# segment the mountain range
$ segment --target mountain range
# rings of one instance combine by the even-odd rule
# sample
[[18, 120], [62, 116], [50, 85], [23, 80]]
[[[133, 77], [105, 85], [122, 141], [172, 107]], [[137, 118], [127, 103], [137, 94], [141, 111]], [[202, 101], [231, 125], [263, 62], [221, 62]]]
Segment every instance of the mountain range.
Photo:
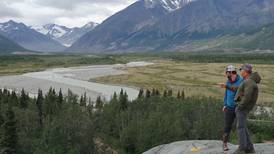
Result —
[[68, 27], [55, 24], [48, 24], [38, 27], [30, 27], [33, 29], [57, 41], [63, 45], [67, 47], [71, 46], [72, 44], [73, 43], [85, 34], [90, 31], [94, 29], [98, 24], [93, 22], [90, 22], [85, 25], [81, 27], [68, 28]]
[[192, 51], [214, 49], [233, 49], [256, 50], [274, 50], [274, 45], [272, 45], [274, 40], [274, 0], [139, 0], [126, 8], [116, 13], [108, 18], [100, 24], [91, 22], [82, 27], [69, 28], [65, 26], [54, 24], [48, 24], [39, 27], [27, 26], [22, 23], [18, 23], [11, 21], [4, 23], [0, 23], [0, 34], [10, 42], [12, 42], [28, 50], [47, 52], [89, 52], [93, 53], [110, 52], [114, 52], [177, 51]]
[[[228, 36], [239, 37], [255, 29], [259, 29], [268, 24], [274, 23], [274, 0], [139, 0], [125, 9], [115, 14], [107, 19], [93, 30], [89, 32], [82, 37], [71, 46], [68, 51], [94, 52], [135, 51], [177, 51], [201, 49], [205, 49], [210, 46], [205, 42], [212, 43], [213, 39], [216, 43], [213, 47], [225, 47], [227, 42], [231, 43], [230, 41], [218, 42], [218, 38]], [[245, 47], [247, 44], [241, 44], [240, 47]], [[262, 40], [265, 36], [260, 36]], [[200, 42], [204, 44], [201, 46]]]
[[3, 23], [0, 24], [0, 34], [11, 40], [15, 42], [26, 49], [34, 51], [51, 52], [61, 51], [65, 50], [65, 47], [58, 42], [34, 30], [22, 23], [18, 23], [14, 21], [10, 20], [10, 21]]

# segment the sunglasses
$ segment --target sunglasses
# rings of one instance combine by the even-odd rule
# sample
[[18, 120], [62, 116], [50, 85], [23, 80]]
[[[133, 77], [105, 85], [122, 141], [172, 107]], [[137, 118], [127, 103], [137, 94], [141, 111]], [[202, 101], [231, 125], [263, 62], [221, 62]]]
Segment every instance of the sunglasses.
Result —
[[225, 73], [230, 74], [237, 74], [237, 72], [235, 71], [228, 71]]

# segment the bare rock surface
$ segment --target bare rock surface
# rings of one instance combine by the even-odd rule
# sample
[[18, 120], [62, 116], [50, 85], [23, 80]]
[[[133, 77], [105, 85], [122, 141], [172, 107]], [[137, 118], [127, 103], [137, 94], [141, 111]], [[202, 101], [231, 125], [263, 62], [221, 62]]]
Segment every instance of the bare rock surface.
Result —
[[[194, 140], [192, 141], [183, 141], [175, 142], [168, 144], [158, 146], [151, 149], [143, 153], [144, 154], [231, 154], [236, 150], [238, 146], [237, 145], [229, 144], [230, 151], [224, 152], [222, 149], [222, 143], [221, 141], [209, 140]], [[270, 143], [264, 143], [260, 144], [254, 144], [255, 150], [256, 150], [256, 154], [274, 154], [274, 144]]]

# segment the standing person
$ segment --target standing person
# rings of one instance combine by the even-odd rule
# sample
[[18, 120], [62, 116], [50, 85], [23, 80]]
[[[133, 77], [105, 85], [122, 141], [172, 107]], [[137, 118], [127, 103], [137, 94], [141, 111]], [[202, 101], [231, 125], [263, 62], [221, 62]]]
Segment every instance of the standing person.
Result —
[[257, 84], [259, 84], [261, 80], [261, 78], [257, 72], [253, 73], [252, 70], [252, 66], [249, 64], [245, 64], [240, 67], [240, 73], [244, 80], [241, 84], [239, 88], [235, 98], [236, 104], [236, 114], [237, 126], [237, 130], [239, 145], [238, 149], [233, 153], [235, 154], [250, 153], [255, 153], [255, 150], [251, 140], [249, 134], [247, 126], [247, 117], [248, 113], [252, 110], [255, 105], [257, 101], [258, 95], [258, 88]]
[[224, 113], [224, 125], [223, 144], [223, 149], [224, 151], [228, 151], [229, 150], [228, 145], [229, 138], [232, 128], [232, 126], [236, 117], [235, 111], [236, 105], [234, 99], [237, 92], [237, 90], [243, 79], [237, 74], [237, 70], [236, 69], [233, 65], [230, 65], [226, 67], [226, 77], [228, 78], [225, 84], [221, 83], [220, 86], [221, 88], [225, 88], [224, 101], [223, 111]]

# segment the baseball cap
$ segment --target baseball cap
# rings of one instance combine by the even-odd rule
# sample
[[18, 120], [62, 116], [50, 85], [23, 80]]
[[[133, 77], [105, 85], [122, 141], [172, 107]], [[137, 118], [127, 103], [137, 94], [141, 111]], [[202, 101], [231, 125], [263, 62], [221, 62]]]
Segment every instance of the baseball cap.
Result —
[[253, 68], [251, 64], [245, 64], [241, 65], [242, 66], [238, 69], [241, 71], [242, 70], [248, 71], [246, 72], [252, 73], [252, 70]]
[[235, 69], [237, 68], [232, 65], [228, 65], [226, 68], [226, 72], [233, 72], [238, 71]]

